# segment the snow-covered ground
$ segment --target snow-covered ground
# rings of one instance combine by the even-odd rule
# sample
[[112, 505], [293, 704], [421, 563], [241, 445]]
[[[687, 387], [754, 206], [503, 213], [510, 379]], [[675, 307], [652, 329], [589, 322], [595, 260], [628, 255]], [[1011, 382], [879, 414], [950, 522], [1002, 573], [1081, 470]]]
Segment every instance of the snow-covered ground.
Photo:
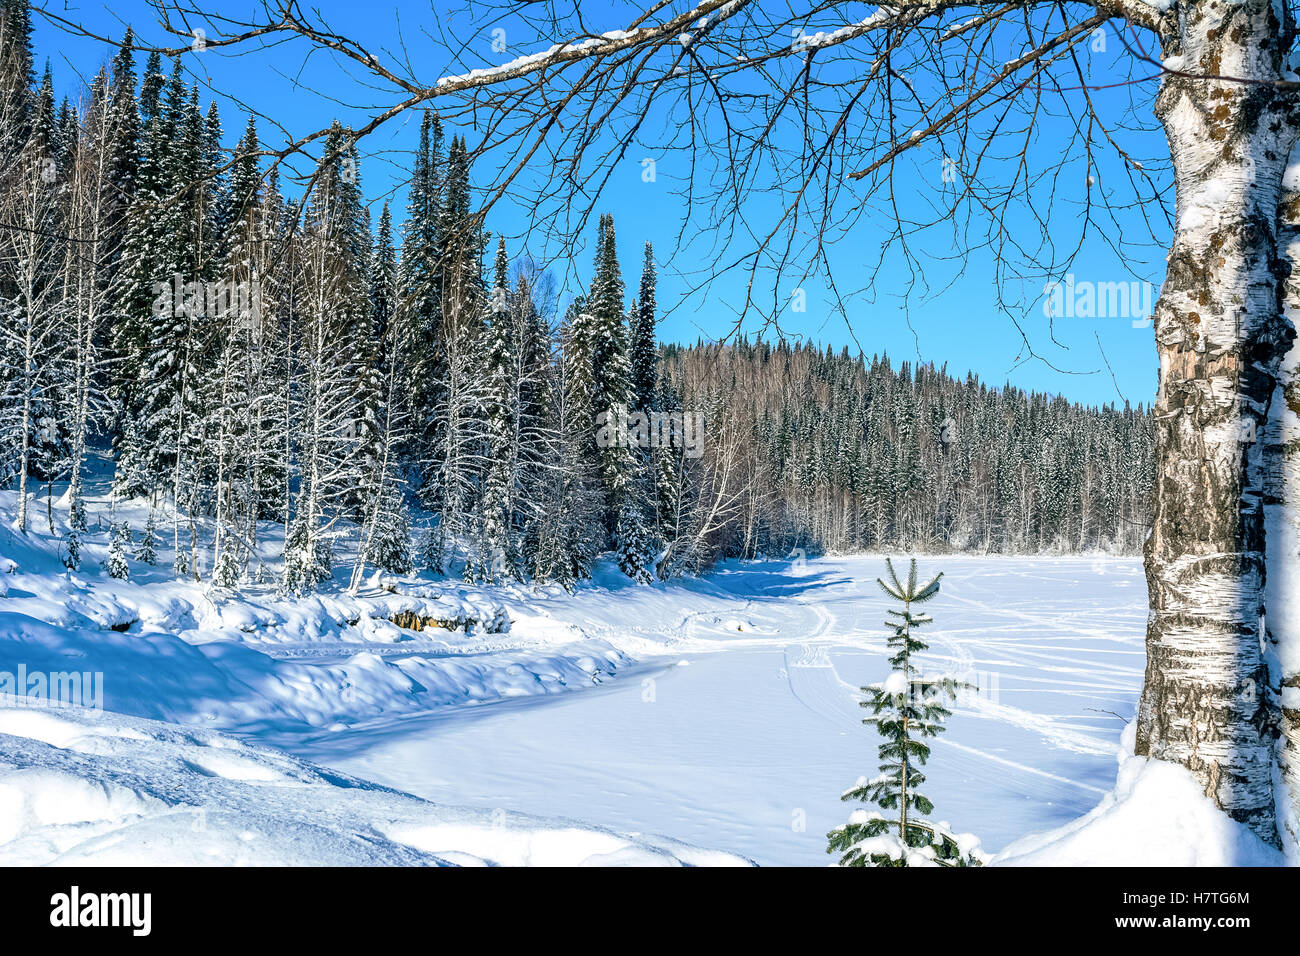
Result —
[[[572, 595], [557, 588], [483, 588], [419, 577], [372, 576], [362, 592], [290, 600], [267, 584], [238, 595], [175, 579], [166, 545], [155, 568], [132, 561], [129, 583], [104, 576], [108, 515], [143, 529], [147, 509], [101, 498], [91, 501], [91, 530], [81, 571], [65, 573], [41, 507], [27, 536], [0, 527], [0, 673], [102, 673], [102, 712], [0, 707], [0, 862], [616, 862], [826, 864], [825, 834], [852, 811], [837, 795], [875, 765], [876, 736], [861, 724], [858, 687], [886, 675], [882, 557], [729, 563], [704, 579], [635, 586], [608, 564]], [[928, 670], [955, 672], [979, 689], [965, 696], [935, 748], [926, 791], [936, 804], [935, 818], [975, 835], [1009, 862], [1107, 862], [1155, 830], [1167, 862], [1276, 862], [1203, 800], [1179, 769], [1129, 759], [1115, 778], [1122, 731], [1133, 714], [1143, 668], [1144, 581], [1137, 558], [923, 557], [923, 572], [945, 571], [941, 596], [930, 605]], [[1151, 814], [1151, 804], [1174, 795], [1185, 813]], [[263, 530], [268, 563], [279, 548], [273, 525]], [[12, 515], [12, 495], [0, 495], [0, 513]], [[1179, 844], [1209, 842], [1190, 857]], [[55, 502], [56, 531], [66, 516]]]
[[124, 865], [159, 863], [171, 865], [738, 865], [747, 861], [656, 837], [618, 834], [586, 823], [432, 805], [415, 797], [308, 765], [283, 754], [212, 732], [93, 711], [0, 708], [0, 865]]
[[[770, 864], [826, 864], [825, 834], [853, 809], [837, 798], [862, 773], [875, 774], [877, 737], [862, 725], [857, 688], [888, 671], [882, 628], [886, 600], [874, 583], [883, 559], [864, 557], [730, 566], [702, 581], [645, 588], [620, 585], [613, 576], [572, 598], [510, 601], [513, 632], [527, 632], [535, 619], [568, 621], [642, 663], [584, 694], [372, 721], [347, 730], [276, 741], [297, 754], [438, 801], [573, 815], [614, 827], [669, 833], [690, 843], [719, 847]], [[932, 604], [932, 668], [959, 672], [982, 689], [965, 700], [934, 747], [928, 790], [940, 818], [979, 837], [994, 852], [1019, 836], [1070, 822], [1091, 810], [1115, 784], [1117, 746], [1141, 685], [1144, 599], [1138, 561], [945, 557], [922, 563], [946, 571], [942, 596]]]

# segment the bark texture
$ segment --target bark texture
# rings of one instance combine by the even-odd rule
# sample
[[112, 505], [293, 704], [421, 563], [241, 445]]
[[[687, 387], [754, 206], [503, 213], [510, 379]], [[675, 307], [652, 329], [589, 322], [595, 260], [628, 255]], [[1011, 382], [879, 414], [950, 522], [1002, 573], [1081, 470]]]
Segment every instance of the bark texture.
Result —
[[1167, 276], [1154, 316], [1160, 364], [1158, 400], [1154, 524], [1144, 549], [1151, 606], [1147, 632], [1147, 669], [1138, 718], [1137, 753], [1182, 763], [1196, 774], [1215, 803], [1275, 846], [1279, 843], [1274, 795], [1279, 706], [1271, 687], [1263, 630], [1265, 573], [1264, 434], [1281, 361], [1291, 342], [1290, 326], [1281, 313], [1282, 277], [1279, 270], [1277, 225], [1284, 170], [1295, 138], [1294, 95], [1282, 88], [1284, 46], [1290, 38], [1270, 0], [1180, 2], [1162, 51], [1168, 74], [1157, 97], [1157, 113], [1170, 143], [1177, 193], [1176, 227]]
[[1278, 695], [1281, 736], [1279, 741], [1278, 822], [1293, 863], [1300, 863], [1300, 603], [1292, 597], [1300, 583], [1300, 346], [1294, 335], [1295, 324], [1300, 321], [1300, 151], [1293, 151], [1291, 169], [1284, 183], [1283, 203], [1279, 215], [1279, 253], [1290, 270], [1284, 284], [1284, 316], [1290, 325], [1292, 337], [1281, 363], [1279, 379], [1272, 399], [1265, 448], [1268, 467], [1266, 487], [1267, 557], [1266, 621], [1274, 689]]

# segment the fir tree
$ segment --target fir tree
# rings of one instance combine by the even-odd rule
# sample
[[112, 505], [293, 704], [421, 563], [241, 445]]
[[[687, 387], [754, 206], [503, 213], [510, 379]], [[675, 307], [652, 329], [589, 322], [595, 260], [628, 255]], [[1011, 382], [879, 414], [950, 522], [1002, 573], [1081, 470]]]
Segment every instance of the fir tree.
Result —
[[581, 298], [570, 305], [561, 328], [560, 359], [556, 377], [547, 382], [547, 405], [552, 409], [554, 434], [552, 457], [559, 463], [552, 478], [540, 487], [539, 514], [530, 533], [531, 570], [538, 580], [570, 587], [577, 581], [589, 578], [604, 535], [599, 476], [591, 410], [592, 376], [589, 328], [590, 317]]
[[66, 537], [66, 550], [62, 556], [62, 564], [70, 571], [75, 571], [80, 568], [81, 558], [81, 532], [72, 527]]
[[397, 308], [402, 328], [396, 355], [406, 387], [405, 406], [415, 412], [410, 428], [413, 455], [424, 455], [433, 439], [434, 420], [431, 411], [441, 399], [438, 389], [445, 377], [443, 350], [441, 235], [443, 201], [441, 168], [444, 164], [441, 123], [436, 113], [427, 110], [422, 116], [419, 137], [412, 170], [403, 235]]
[[393, 487], [388, 490], [375, 523], [373, 541], [370, 547], [373, 563], [382, 570], [397, 574], [406, 574], [415, 570], [411, 554], [410, 525], [408, 512], [399, 489]]
[[649, 529], [647, 485], [638, 450], [631, 447], [622, 425], [631, 393], [631, 370], [628, 352], [628, 331], [623, 306], [623, 282], [618, 261], [613, 217], [608, 214], [602, 217], [596, 273], [586, 305], [590, 315], [589, 335], [592, 367], [592, 406], [598, 431], [600, 468], [605, 497], [605, 522], [610, 541], [616, 552], [620, 569], [635, 580], [646, 581], [653, 576], [655, 546]]
[[299, 515], [291, 523], [284, 547], [284, 565], [282, 587], [285, 592], [299, 597], [315, 590], [318, 585], [331, 577], [331, 554], [328, 543], [311, 533], [305, 515]]
[[135, 558], [149, 566], [154, 566], [157, 562], [157, 540], [155, 528], [155, 513], [151, 510], [138, 548], [135, 553]]
[[513, 569], [515, 565], [515, 547], [511, 537], [517, 450], [516, 433], [519, 415], [516, 368], [514, 351], [517, 345], [508, 286], [508, 261], [504, 239], [500, 239], [496, 255], [493, 286], [489, 297], [485, 354], [487, 386], [486, 415], [487, 465], [482, 507], [483, 545], [485, 552], [481, 557], [488, 580], [495, 580], [499, 570]]
[[30, 3], [26, 0], [6, 0], [0, 6], [0, 129], [4, 134], [0, 139], [0, 161], [5, 169], [9, 169], [17, 153], [28, 139], [30, 131], [32, 100], [31, 92], [35, 79], [32, 50], [32, 25]]
[[237, 588], [241, 570], [239, 561], [234, 549], [230, 547], [224, 547], [219, 553], [214, 563], [212, 571], [212, 583], [214, 587], [232, 590]]
[[638, 410], [653, 410], [657, 396], [656, 345], [656, 290], [657, 278], [652, 246], [646, 241], [638, 296], [633, 305], [630, 354], [631, 378], [630, 386], [632, 403]]
[[469, 154], [462, 138], [454, 137], [449, 148], [440, 212], [438, 265], [441, 308], [437, 369], [440, 378], [435, 389], [436, 401], [430, 410], [433, 425], [429, 447], [422, 462], [424, 500], [439, 513], [440, 548], [448, 560], [459, 542], [463, 543], [471, 566], [465, 573], [480, 574], [484, 544], [480, 505], [486, 468], [486, 409], [490, 390], [484, 366], [488, 324], [486, 320], [487, 297], [481, 273], [483, 238], [479, 219], [470, 212]]
[[944, 704], [955, 697], [959, 685], [952, 677], [928, 678], [922, 677], [912, 658], [929, 647], [915, 632], [933, 620], [927, 614], [913, 612], [913, 606], [931, 601], [939, 592], [942, 573], [920, 584], [915, 558], [911, 562], [906, 584], [900, 580], [889, 558], [885, 559], [890, 582], [877, 579], [884, 593], [904, 606], [902, 610], [888, 609], [892, 673], [883, 683], [863, 688], [869, 699], [860, 704], [873, 713], [862, 721], [875, 727], [884, 740], [878, 749], [880, 774], [872, 779], [861, 778], [841, 799], [876, 803], [881, 809], [897, 811], [897, 820], [889, 820], [879, 813], [860, 811], [828, 834], [828, 853], [841, 852], [840, 866], [980, 865], [981, 859], [977, 847], [970, 839], [957, 837], [911, 812], [930, 814], [934, 806], [918, 789], [926, 779], [921, 769], [930, 757], [930, 747], [922, 741], [939, 735], [950, 712]]
[[103, 566], [107, 574], [111, 577], [124, 580], [129, 579], [129, 566], [127, 560], [127, 552], [131, 544], [132, 534], [129, 524], [125, 521], [115, 527], [111, 538], [108, 557]]

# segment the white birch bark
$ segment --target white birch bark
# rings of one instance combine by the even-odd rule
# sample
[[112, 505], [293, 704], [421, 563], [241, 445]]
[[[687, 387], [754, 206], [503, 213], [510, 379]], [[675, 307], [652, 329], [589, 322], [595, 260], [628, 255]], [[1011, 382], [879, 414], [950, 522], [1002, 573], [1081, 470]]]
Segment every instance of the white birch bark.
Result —
[[1284, 196], [1279, 215], [1278, 253], [1291, 270], [1284, 283], [1284, 315], [1289, 324], [1290, 341], [1282, 359], [1279, 379], [1271, 399], [1264, 447], [1269, 464], [1266, 489], [1267, 629], [1272, 661], [1271, 687], [1279, 696], [1281, 732], [1279, 742], [1279, 784], [1276, 797], [1279, 829], [1292, 864], [1300, 862], [1300, 603], [1294, 599], [1300, 580], [1300, 344], [1295, 337], [1295, 326], [1300, 320], [1300, 150], [1296, 150], [1284, 182]]
[[[1195, 772], [1216, 804], [1271, 843], [1279, 843], [1274, 803], [1276, 708], [1269, 687], [1261, 634], [1265, 579], [1262, 434], [1285, 340], [1276, 268], [1276, 222], [1285, 162], [1295, 137], [1293, 98], [1274, 84], [1283, 78], [1281, 29], [1271, 0], [1249, 0], [1230, 4], [1211, 0], [1178, 5], [1178, 32], [1166, 39], [1163, 54], [1168, 70], [1155, 106], [1171, 147], [1177, 193], [1176, 223], [1166, 282], [1154, 314], [1160, 369], [1157, 401], [1155, 515], [1145, 551], [1151, 606], [1147, 634], [1148, 660], [1138, 722], [1137, 753], [1179, 762]], [[1237, 82], [1215, 77], [1248, 78], [1257, 82]]]

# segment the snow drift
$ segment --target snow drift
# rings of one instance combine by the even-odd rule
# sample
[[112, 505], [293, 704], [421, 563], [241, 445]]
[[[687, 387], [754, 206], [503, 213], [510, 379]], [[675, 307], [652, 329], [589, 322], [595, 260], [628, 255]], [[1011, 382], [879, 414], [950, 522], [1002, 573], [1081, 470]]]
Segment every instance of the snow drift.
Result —
[[443, 807], [216, 733], [76, 708], [49, 709], [17, 706], [0, 708], [0, 865], [612, 865], [743, 865], [749, 862], [735, 855], [698, 849], [674, 841], [497, 810], [474, 810]]
[[1057, 829], [1024, 837], [1004, 849], [993, 861], [995, 865], [1032, 866], [1274, 866], [1285, 863], [1281, 853], [1261, 841], [1249, 828], [1231, 819], [1208, 798], [1194, 776], [1182, 765], [1133, 755], [1136, 723], [1130, 723], [1123, 734], [1116, 787], [1094, 810], [1082, 818]]

